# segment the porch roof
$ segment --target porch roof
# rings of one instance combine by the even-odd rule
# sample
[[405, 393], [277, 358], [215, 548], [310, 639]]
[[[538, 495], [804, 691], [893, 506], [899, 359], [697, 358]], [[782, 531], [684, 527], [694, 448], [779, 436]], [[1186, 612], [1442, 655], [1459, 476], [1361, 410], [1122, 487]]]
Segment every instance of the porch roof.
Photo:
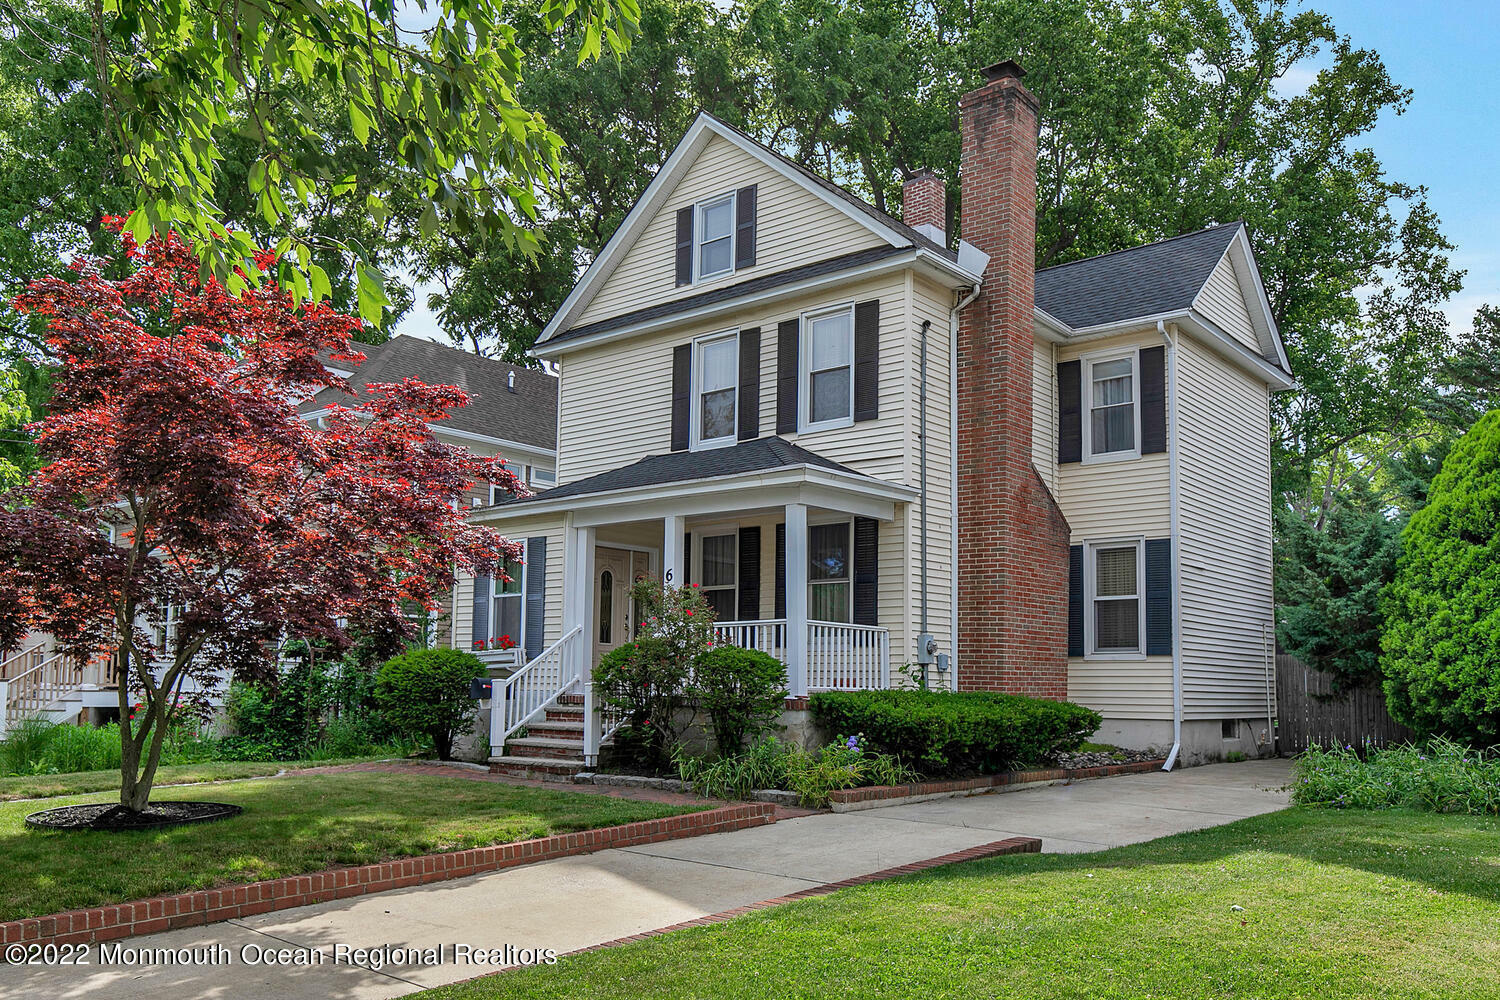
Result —
[[[684, 500], [732, 492], [741, 504], [779, 503], [791, 498], [754, 495], [746, 492], [759, 487], [762, 492], [815, 487], [826, 493], [870, 498], [886, 505], [916, 499], [916, 489], [868, 476], [778, 437], [767, 437], [719, 448], [651, 455], [634, 463], [565, 484], [526, 498], [513, 499], [473, 512], [473, 520], [503, 519], [535, 513], [569, 511], [605, 504], [617, 509], [622, 504], [666, 500], [681, 509], [692, 505]], [[728, 509], [718, 502], [709, 505], [716, 509]]]

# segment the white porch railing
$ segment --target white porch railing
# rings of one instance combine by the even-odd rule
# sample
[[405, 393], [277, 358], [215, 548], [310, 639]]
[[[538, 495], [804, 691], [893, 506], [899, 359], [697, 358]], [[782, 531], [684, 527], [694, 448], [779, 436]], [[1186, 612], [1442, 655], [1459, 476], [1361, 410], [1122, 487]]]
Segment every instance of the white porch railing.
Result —
[[[816, 621], [809, 621], [808, 627], [806, 680], [808, 691], [885, 689], [890, 686], [889, 631], [883, 627]], [[787, 658], [787, 622], [781, 619], [758, 621], [719, 622], [714, 625], [716, 641], [763, 651], [785, 662]]]
[[13, 678], [38, 666], [47, 656], [44, 643], [37, 643], [0, 660], [0, 680]]
[[581, 690], [583, 655], [582, 641], [583, 629], [579, 624], [514, 673], [503, 679], [497, 678], [492, 682], [490, 740], [492, 754], [502, 754], [506, 739], [535, 718], [559, 696], [575, 688]]
[[727, 644], [746, 649], [753, 649], [765, 652], [779, 660], [786, 662], [786, 621], [781, 619], [758, 621], [717, 622], [714, 626], [715, 644]]

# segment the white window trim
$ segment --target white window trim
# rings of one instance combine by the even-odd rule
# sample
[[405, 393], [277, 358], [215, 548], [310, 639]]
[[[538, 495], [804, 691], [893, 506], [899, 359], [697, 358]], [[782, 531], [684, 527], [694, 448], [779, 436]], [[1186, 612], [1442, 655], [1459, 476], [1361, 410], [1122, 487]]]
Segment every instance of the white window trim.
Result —
[[[1146, 595], [1145, 590], [1144, 535], [1084, 542], [1084, 620], [1085, 660], [1100, 661], [1137, 661], [1146, 659]], [[1095, 645], [1095, 604], [1097, 584], [1096, 552], [1101, 549], [1122, 548], [1132, 546], [1136, 549], [1138, 632], [1139, 645], [1137, 650], [1096, 650]]]
[[[733, 446], [738, 441], [738, 399], [741, 374], [739, 370], [739, 332], [737, 328], [703, 335], [693, 339], [690, 380], [690, 450], [694, 451]], [[719, 340], [731, 340], [734, 345], [734, 362], [735, 377], [732, 388], [734, 404], [734, 417], [731, 431], [727, 436], [706, 440], [701, 439], [701, 363], [703, 346]]]
[[[547, 469], [532, 465], [527, 465], [527, 480], [528, 484], [533, 486], [540, 485], [546, 488], [550, 488], [556, 485], [556, 473], [555, 469]], [[537, 472], [543, 472], [553, 477], [550, 482], [538, 484], [536, 477]]]
[[[732, 190], [695, 202], [693, 210], [693, 256], [692, 267], [694, 284], [704, 281], [708, 281], [734, 274], [736, 270], [735, 240], [738, 220], [737, 203], [737, 190]], [[701, 249], [704, 243], [704, 231], [703, 222], [707, 209], [725, 202], [729, 203], [731, 223], [728, 238], [730, 242], [729, 265], [726, 269], [705, 274], [701, 272]]]
[[[814, 587], [840, 583], [847, 584], [846, 618], [845, 622], [833, 624], [853, 623], [853, 574], [854, 551], [853, 518], [836, 516], [812, 517], [808, 521], [809, 535], [807, 549], [808, 555], [807, 582], [807, 604], [809, 621], [824, 621], [824, 619], [813, 619], [810, 612], [813, 606], [812, 593]], [[811, 538], [811, 528], [821, 526], [826, 526], [831, 524], [843, 525], [846, 529], [847, 544], [846, 573], [843, 578], [818, 581], [812, 580], [811, 555], [812, 551]]]
[[[855, 362], [854, 302], [849, 302], [835, 306], [816, 309], [802, 313], [799, 319], [799, 332], [798, 419], [799, 433], [808, 433], [851, 426], [854, 422]], [[849, 403], [847, 416], [815, 423], [811, 421], [811, 360], [810, 339], [812, 322], [845, 311], [849, 317]]]
[[[1081, 408], [1082, 412], [1082, 464], [1096, 464], [1135, 460], [1141, 457], [1142, 410], [1139, 353], [1138, 347], [1110, 351], [1082, 356]], [[1092, 447], [1092, 404], [1093, 365], [1117, 360], [1129, 360], [1131, 364], [1131, 385], [1134, 426], [1133, 449], [1094, 454]]]
[[[498, 638], [503, 633], [499, 633], [499, 599], [516, 599], [520, 605], [518, 635], [511, 636], [516, 642], [516, 648], [524, 653], [525, 647], [527, 577], [526, 542], [521, 540], [521, 571], [517, 581], [520, 589], [515, 593], [503, 595], [497, 591], [501, 583], [498, 575], [491, 577], [489, 636], [485, 637], [487, 645], [490, 639]], [[503, 563], [498, 569], [503, 573]]]
[[[706, 595], [710, 590], [731, 592], [737, 616], [739, 596], [739, 561], [738, 526], [712, 526], [693, 531], [692, 562], [690, 580], [696, 582], [699, 590]], [[734, 559], [733, 584], [710, 587], [704, 582], [703, 564], [704, 543], [708, 538], [730, 537], [734, 539], [732, 550]]]

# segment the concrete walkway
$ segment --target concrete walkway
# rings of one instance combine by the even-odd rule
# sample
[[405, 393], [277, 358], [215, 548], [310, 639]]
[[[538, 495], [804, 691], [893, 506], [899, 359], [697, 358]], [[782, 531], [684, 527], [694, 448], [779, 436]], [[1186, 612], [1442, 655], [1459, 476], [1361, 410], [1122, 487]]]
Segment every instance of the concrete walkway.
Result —
[[[386, 998], [487, 973], [498, 967], [455, 957], [455, 949], [551, 949], [560, 954], [816, 886], [962, 850], [1010, 836], [1041, 836], [1046, 852], [1091, 851], [1217, 825], [1285, 807], [1290, 768], [1286, 761], [1257, 761], [1111, 778], [1043, 788], [840, 814], [823, 813], [780, 821], [767, 827], [570, 858], [463, 879], [117, 942], [127, 949], [217, 949], [218, 965], [157, 963], [101, 965], [100, 946], [92, 946], [86, 968], [0, 967], [0, 998], [73, 998], [107, 993], [117, 1000], [140, 998]], [[374, 969], [337, 961], [336, 946], [442, 949], [441, 963], [393, 962]], [[286, 965], [247, 964], [249, 958], [286, 948]], [[323, 949], [324, 962], [311, 965], [297, 949]]]

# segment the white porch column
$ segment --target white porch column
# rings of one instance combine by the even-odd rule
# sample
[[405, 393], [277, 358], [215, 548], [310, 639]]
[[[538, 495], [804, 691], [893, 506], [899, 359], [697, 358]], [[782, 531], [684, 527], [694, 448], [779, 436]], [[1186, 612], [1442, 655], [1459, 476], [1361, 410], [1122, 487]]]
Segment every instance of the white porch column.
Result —
[[664, 527], [662, 575], [663, 584], [681, 588], [687, 583], [686, 558], [684, 544], [685, 518], [681, 515], [669, 515], [663, 518]]
[[570, 661], [565, 666], [580, 679], [584, 702], [584, 756], [587, 766], [596, 765], [602, 734], [601, 721], [596, 709], [595, 694], [592, 682], [593, 635], [592, 631], [595, 542], [595, 529], [591, 527], [576, 528], [569, 526], [565, 533], [564, 605], [562, 629], [564, 636], [580, 625], [583, 632], [564, 650]]
[[788, 689], [791, 697], [802, 697], [807, 695], [808, 611], [808, 523], [806, 504], [788, 504], [785, 508], [785, 580], [786, 646], [788, 666]]
[[9, 681], [5, 680], [0, 680], [0, 739], [3, 739], [7, 733], [8, 727]]

